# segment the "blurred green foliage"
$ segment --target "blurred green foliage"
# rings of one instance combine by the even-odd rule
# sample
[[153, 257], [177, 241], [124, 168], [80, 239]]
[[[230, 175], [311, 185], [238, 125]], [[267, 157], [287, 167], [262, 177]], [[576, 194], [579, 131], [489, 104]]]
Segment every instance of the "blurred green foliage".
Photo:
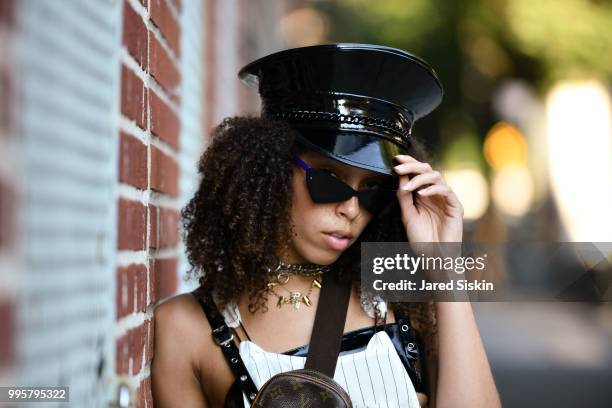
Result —
[[577, 77], [598, 77], [609, 80], [612, 74], [612, 1], [564, 0], [560, 1], [548, 0], [541, 1], [513, 0], [508, 2], [506, 15], [513, 47], [522, 53], [540, 61], [545, 65], [544, 76], [550, 80]]
[[327, 42], [355, 42], [380, 44], [404, 49], [425, 59], [435, 68], [444, 86], [445, 96], [442, 105], [431, 115], [420, 121], [415, 128], [415, 136], [424, 135], [431, 151], [442, 154], [438, 148], [460, 135], [481, 138], [496, 120], [491, 111], [491, 96], [500, 82], [507, 78], [521, 78], [532, 84], [536, 90], [544, 91], [558, 79], [598, 78], [608, 82], [612, 76], [612, 2], [589, 0], [383, 0], [321, 0], [302, 4], [316, 9], [326, 17], [328, 24]]

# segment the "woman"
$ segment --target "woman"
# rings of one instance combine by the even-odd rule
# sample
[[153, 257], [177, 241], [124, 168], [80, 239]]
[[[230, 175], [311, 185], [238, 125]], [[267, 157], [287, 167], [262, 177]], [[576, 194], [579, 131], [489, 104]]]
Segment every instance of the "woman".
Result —
[[[152, 365], [152, 384], [155, 407], [249, 406], [248, 395], [240, 390], [241, 381], [249, 377], [258, 388], [274, 373], [301, 368], [310, 338], [321, 283], [334, 274], [354, 281], [349, 303], [341, 353], [334, 378], [347, 390], [355, 406], [499, 407], [500, 402], [469, 303], [388, 303], [359, 293], [360, 243], [370, 241], [461, 242], [463, 206], [438, 172], [431, 168], [421, 145], [409, 135], [414, 121], [432, 111], [441, 101], [441, 88], [435, 74], [423, 61], [403, 51], [377, 46], [344, 44], [288, 50], [261, 59], [245, 67], [240, 74], [245, 82], [258, 83], [263, 105], [261, 118], [227, 118], [215, 131], [213, 141], [199, 162], [200, 188], [183, 212], [187, 252], [193, 270], [200, 277], [200, 288], [192, 294], [179, 295], [158, 306], [155, 312], [155, 347]], [[247, 369], [244, 378], [235, 378], [222, 352], [210, 334], [212, 329], [197, 302], [202, 296], [220, 310]], [[397, 321], [405, 321], [416, 329], [422, 356], [418, 372], [413, 372]], [[381, 366], [380, 354], [389, 356]], [[404, 73], [392, 82], [388, 79]]]

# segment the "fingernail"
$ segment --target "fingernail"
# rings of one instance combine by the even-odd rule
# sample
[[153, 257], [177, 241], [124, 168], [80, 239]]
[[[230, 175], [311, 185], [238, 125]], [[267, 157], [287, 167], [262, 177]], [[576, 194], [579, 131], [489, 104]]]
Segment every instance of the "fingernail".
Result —
[[402, 185], [401, 189], [405, 191], [410, 190], [410, 183], [405, 183], [407, 184]]

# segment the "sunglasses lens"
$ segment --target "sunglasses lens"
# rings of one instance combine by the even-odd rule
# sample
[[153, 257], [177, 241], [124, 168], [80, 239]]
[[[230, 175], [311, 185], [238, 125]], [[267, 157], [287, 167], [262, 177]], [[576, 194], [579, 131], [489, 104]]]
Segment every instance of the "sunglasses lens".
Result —
[[[306, 173], [307, 185], [312, 201], [318, 203], [329, 203], [343, 201], [348, 199], [355, 195], [355, 191], [349, 186], [327, 172], [316, 168], [309, 168]], [[395, 190], [390, 189], [391, 183], [389, 187], [375, 188], [360, 190], [357, 194], [359, 198], [361, 205], [372, 214], [376, 214], [384, 210], [393, 200], [395, 196]]]
[[396, 192], [391, 190], [374, 188], [375, 189], [362, 190], [359, 194], [359, 198], [364, 208], [365, 208], [374, 215], [384, 210], [388, 205], [392, 203], [396, 195]]
[[325, 171], [313, 168], [308, 169], [306, 174], [307, 178], [307, 185], [312, 201], [319, 203], [326, 203], [342, 201], [352, 197], [353, 193], [352, 189], [344, 183]]

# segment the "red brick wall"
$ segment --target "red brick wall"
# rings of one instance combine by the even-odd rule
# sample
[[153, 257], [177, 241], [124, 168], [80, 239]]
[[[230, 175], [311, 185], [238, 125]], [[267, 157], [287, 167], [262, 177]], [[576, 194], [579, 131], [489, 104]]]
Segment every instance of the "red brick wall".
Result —
[[2, 336], [0, 336], [0, 370], [3, 370], [11, 368], [15, 362], [15, 320], [14, 299], [0, 299], [0, 326], [2, 329]]
[[[196, 163], [179, 163], [180, 131], [182, 125], [178, 113], [183, 95], [179, 94], [181, 79], [179, 62], [181, 58], [181, 26], [177, 17], [183, 4], [177, 0], [124, 0], [121, 102], [119, 170], [117, 291], [116, 295], [118, 332], [116, 362], [117, 375], [138, 384], [136, 407], [151, 407], [150, 374], [153, 325], [153, 306], [161, 300], [176, 294], [178, 288], [180, 207], [179, 175], [182, 164], [192, 167]], [[236, 75], [238, 68], [268, 48], [279, 49], [279, 43], [271, 27], [276, 23], [281, 7], [274, 3], [261, 5], [210, 0], [203, 3], [203, 51], [201, 72], [205, 75], [203, 100], [204, 146], [209, 143], [209, 131], [225, 115], [256, 111], [258, 99], [256, 90], [239, 90]], [[185, 139], [195, 136], [189, 133]]]
[[153, 341], [153, 305], [161, 299], [176, 294], [178, 283], [177, 277], [179, 233], [179, 210], [175, 204], [179, 193], [179, 172], [178, 157], [180, 122], [178, 113], [180, 106], [180, 22], [178, 18], [182, 2], [175, 0], [125, 0], [123, 16], [123, 46], [121, 76], [121, 124], [119, 156], [119, 172], [118, 229], [117, 246], [118, 254], [116, 303], [117, 319], [120, 334], [116, 340], [116, 375], [139, 382], [135, 395], [135, 407], [152, 407], [150, 384], [150, 369]]
[[[152, 407], [150, 384], [150, 364], [152, 359], [153, 307], [163, 299], [176, 294], [178, 286], [178, 271], [181, 260], [179, 246], [180, 197], [179, 176], [181, 168], [195, 179], [194, 163], [179, 163], [179, 156], [188, 161], [179, 151], [181, 127], [191, 129], [184, 141], [191, 141], [201, 131], [193, 129], [193, 120], [204, 120], [206, 131], [218, 123], [221, 114], [234, 114], [244, 110], [252, 111], [249, 100], [256, 98], [256, 92], [242, 101], [246, 91], [236, 92], [235, 73], [252, 55], [239, 53], [239, 49], [258, 51], [252, 45], [253, 32], [271, 33], [272, 24], [259, 24], [260, 18], [249, 18], [268, 14], [270, 5], [249, 5], [211, 0], [203, 2], [203, 47], [194, 39], [184, 42], [186, 50], [181, 50], [181, 25], [179, 17], [183, 6], [191, 7], [195, 4], [176, 0], [120, 0], [122, 9], [122, 34], [119, 105], [118, 163], [117, 240], [115, 341], [116, 351], [115, 368], [117, 380], [124, 380], [133, 387], [136, 407]], [[16, 237], [21, 188], [18, 158], [11, 156], [22, 147], [16, 138], [18, 121], [14, 109], [20, 105], [15, 99], [19, 94], [14, 88], [19, 70], [13, 68], [16, 59], [9, 48], [11, 33], [17, 30], [15, 13], [24, 9], [17, 0], [0, 0], [0, 164], [0, 208], [0, 267], [16, 265], [19, 261]], [[0, 377], [16, 367], [17, 331], [16, 295], [12, 288], [0, 287]], [[186, 76], [195, 71], [206, 75], [202, 118], [198, 118], [200, 106], [181, 94], [181, 57], [192, 58], [196, 49], [207, 53], [201, 57], [201, 66], [187, 72]], [[12, 267], [8, 280], [17, 282], [20, 271]], [[184, 125], [179, 114], [183, 98], [187, 111]], [[238, 21], [251, 22], [253, 30], [241, 30]], [[205, 131], [203, 145], [207, 146], [209, 133]], [[185, 33], [198, 32], [188, 25]], [[192, 25], [199, 16], [190, 16]]]
[[[14, 0], [1, 0], [0, 5], [0, 159], [5, 163], [10, 163], [8, 155], [13, 151], [17, 141], [15, 137], [15, 118], [16, 94], [14, 88], [15, 83], [12, 50], [12, 45], [15, 27], [15, 11], [16, 5]], [[15, 246], [17, 230], [16, 223], [18, 188], [18, 174], [10, 174], [11, 169], [0, 169], [0, 264], [10, 265], [17, 255]], [[16, 359], [16, 307], [15, 293], [10, 288], [0, 288], [0, 377], [11, 369], [15, 367]], [[15, 270], [4, 271], [0, 265], [0, 273], [6, 273], [13, 274], [8, 279], [15, 278]], [[17, 172], [18, 168], [11, 171]]]

